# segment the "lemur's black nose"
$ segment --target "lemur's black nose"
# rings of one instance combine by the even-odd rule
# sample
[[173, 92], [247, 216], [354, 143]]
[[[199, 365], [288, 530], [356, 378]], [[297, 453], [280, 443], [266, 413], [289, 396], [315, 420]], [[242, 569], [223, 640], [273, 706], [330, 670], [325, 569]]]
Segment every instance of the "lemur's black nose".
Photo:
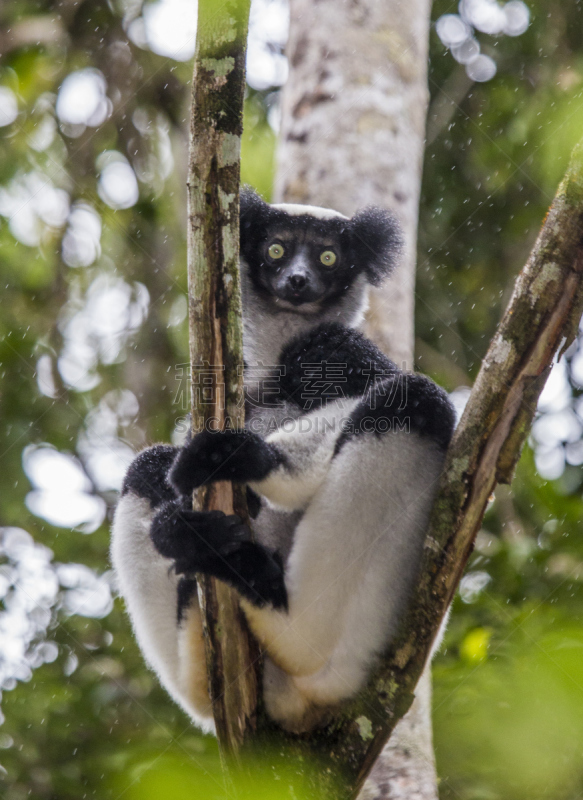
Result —
[[307, 281], [305, 276], [301, 274], [294, 274], [289, 277], [289, 282], [291, 286], [294, 291], [299, 291], [303, 289], [306, 285]]

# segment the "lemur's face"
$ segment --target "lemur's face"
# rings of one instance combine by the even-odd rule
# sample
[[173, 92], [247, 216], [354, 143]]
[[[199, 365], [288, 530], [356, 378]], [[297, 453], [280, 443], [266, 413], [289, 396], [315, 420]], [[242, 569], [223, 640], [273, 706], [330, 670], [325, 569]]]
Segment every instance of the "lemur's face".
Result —
[[369, 209], [350, 219], [324, 210], [298, 206], [285, 208], [268, 205], [251, 191], [245, 190], [241, 195], [241, 255], [248, 266], [250, 276], [257, 290], [274, 301], [277, 306], [301, 313], [318, 309], [333, 302], [347, 292], [358, 276], [364, 272], [369, 283], [378, 283], [391, 268], [399, 246], [399, 232], [394, 218], [387, 212], [377, 209]]
[[307, 304], [319, 303], [339, 294], [346, 285], [354, 280], [354, 266], [351, 262], [349, 240], [340, 220], [333, 220], [337, 224], [318, 225], [319, 221], [303, 216], [289, 218], [266, 226], [263, 239], [257, 244], [254, 256], [254, 277], [265, 290], [275, 298], [297, 307]]

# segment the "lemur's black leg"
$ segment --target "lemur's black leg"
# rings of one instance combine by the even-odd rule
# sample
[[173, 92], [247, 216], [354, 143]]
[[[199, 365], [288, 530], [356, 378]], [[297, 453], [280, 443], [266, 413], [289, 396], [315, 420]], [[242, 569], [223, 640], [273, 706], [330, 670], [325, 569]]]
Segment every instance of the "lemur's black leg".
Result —
[[198, 572], [211, 575], [232, 585], [240, 594], [259, 607], [270, 604], [277, 608], [287, 608], [287, 595], [285, 587], [283, 565], [278, 554], [270, 551], [261, 545], [251, 541], [251, 532], [238, 516], [232, 515], [228, 516], [219, 511], [201, 512], [192, 511], [187, 497], [163, 505], [153, 519], [151, 530], [152, 541], [160, 554], [173, 560], [176, 573], [190, 575]]
[[391, 431], [396, 432], [401, 431], [418, 434], [429, 439], [433, 439], [442, 450], [446, 450], [452, 437], [455, 425], [455, 412], [445, 391], [424, 375], [413, 373], [401, 373], [396, 376], [397, 383], [390, 379], [380, 381], [365, 395], [360, 403], [352, 412], [345, 430], [337, 440], [335, 454], [337, 454], [347, 440], [355, 436], [371, 432], [377, 435], [388, 435]]
[[185, 616], [188, 609], [192, 604], [197, 588], [197, 583], [195, 578], [184, 576], [182, 576], [178, 582], [177, 591], [177, 622], [179, 626]]
[[218, 432], [204, 431], [198, 434], [180, 450], [170, 471], [169, 480], [179, 493], [187, 495], [195, 488], [214, 481], [223, 480], [230, 480], [238, 482], [259, 481], [264, 479], [269, 473], [283, 462], [284, 457], [276, 447], [249, 430]]

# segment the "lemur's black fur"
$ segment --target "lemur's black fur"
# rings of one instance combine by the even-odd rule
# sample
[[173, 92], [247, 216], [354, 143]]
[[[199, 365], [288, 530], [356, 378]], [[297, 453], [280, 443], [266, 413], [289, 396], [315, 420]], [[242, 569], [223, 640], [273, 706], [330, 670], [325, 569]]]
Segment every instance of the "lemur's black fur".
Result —
[[[274, 469], [286, 459], [275, 447], [268, 444], [259, 436], [247, 430], [221, 432], [218, 436], [214, 431], [203, 431], [184, 447], [174, 462], [169, 475], [169, 481], [180, 494], [188, 494], [195, 488], [217, 480], [229, 480], [237, 482], [245, 482], [263, 479]], [[257, 449], [260, 442], [264, 447]]]
[[271, 602], [274, 608], [286, 608], [287, 598], [283, 577], [283, 568], [280, 557], [263, 547], [251, 541], [251, 532], [237, 515], [226, 515], [220, 511], [196, 512], [191, 509], [191, 502], [185, 498], [164, 504], [153, 519], [151, 530], [151, 537], [158, 552], [165, 557], [173, 560], [175, 572], [188, 576], [201, 572], [223, 580], [236, 588], [241, 594], [259, 607]]
[[[147, 499], [157, 512], [153, 519], [150, 534], [157, 551], [165, 557], [173, 560], [175, 572], [186, 577], [180, 581], [177, 602], [177, 617], [180, 622], [197, 586], [193, 576], [197, 572], [203, 572], [226, 581], [259, 607], [269, 602], [275, 607], [285, 608], [287, 601], [281, 560], [278, 555], [251, 541], [251, 533], [238, 516], [226, 516], [222, 511], [196, 512], [192, 510], [192, 491], [199, 483], [193, 482], [181, 493], [169, 468], [182, 456], [182, 466], [188, 467], [190, 457], [199, 449], [200, 440], [196, 437], [189, 443], [192, 449], [161, 445], [150, 448], [139, 455], [132, 463], [123, 482], [122, 496], [130, 492]], [[250, 511], [257, 513], [257, 496], [249, 489]]]
[[121, 492], [122, 497], [129, 492], [148, 499], [154, 509], [165, 502], [176, 499], [176, 493], [167, 480], [168, 473], [176, 456], [177, 448], [170, 445], [156, 445], [142, 452], [134, 459], [129, 468], [124, 479]]
[[[327, 323], [319, 326], [307, 335], [303, 335], [291, 341], [283, 350], [281, 356], [283, 372], [280, 382], [282, 398], [298, 405], [303, 410], [309, 410], [341, 397], [361, 397], [383, 377], [396, 375], [400, 373], [395, 364], [361, 333], [338, 323]], [[322, 364], [322, 377], [313, 381], [312, 369]]]
[[396, 380], [391, 378], [380, 381], [376, 388], [366, 393], [362, 401], [351, 414], [346, 424], [346, 428], [336, 443], [335, 454], [339, 452], [342, 447], [351, 437], [373, 432], [376, 436], [399, 431], [413, 432], [433, 440], [445, 451], [450, 443], [455, 424], [455, 414], [447, 395], [443, 390], [423, 375], [417, 374], [400, 373]]

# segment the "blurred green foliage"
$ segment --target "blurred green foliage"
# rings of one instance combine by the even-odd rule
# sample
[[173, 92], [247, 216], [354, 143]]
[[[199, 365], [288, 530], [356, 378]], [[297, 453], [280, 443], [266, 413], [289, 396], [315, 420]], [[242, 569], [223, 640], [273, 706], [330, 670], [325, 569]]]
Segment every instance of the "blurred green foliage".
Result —
[[[5, 4], [0, 11], [0, 87], [8, 87], [18, 100], [18, 117], [0, 129], [0, 426], [3, 468], [0, 472], [0, 525], [22, 527], [54, 552], [54, 562], [86, 564], [100, 573], [107, 569], [108, 524], [117, 494], [94, 477], [90, 449], [83, 448], [96, 412], [112, 407], [122, 388], [131, 390], [139, 408], [114, 419], [114, 437], [134, 449], [157, 440], [168, 441], [185, 408], [178, 400], [177, 367], [188, 361], [185, 315], [185, 150], [191, 64], [153, 54], [127, 37], [141, 4], [87, 0], [76, 3], [42, 0]], [[499, 490], [488, 511], [435, 668], [434, 732], [442, 800], [575, 799], [583, 792], [583, 562], [581, 467], [571, 463], [559, 479], [547, 482], [536, 472], [532, 451], [527, 447], [512, 488]], [[473, 380], [499, 318], [583, 126], [583, 10], [576, 0], [531, 0], [531, 27], [519, 38], [481, 36], [482, 48], [497, 61], [498, 74], [486, 84], [473, 84], [431, 32], [429, 136], [422, 189], [416, 316], [418, 365], [451, 390]], [[59, 645], [59, 656], [1, 695], [5, 720], [0, 729], [3, 798], [130, 798], [233, 797], [221, 775], [215, 741], [196, 732], [145, 668], [118, 600], [104, 619], [72, 615], [55, 605], [46, 637]], [[24, 501], [31, 488], [22, 463], [24, 447], [44, 442], [76, 456], [108, 510], [107, 520], [91, 535], [52, 524], [29, 512]], [[67, 227], [36, 220], [39, 244], [23, 244], [2, 192], [30, 173], [96, 211], [102, 226], [99, 252], [84, 266], [67, 263], [62, 254]], [[92, 289], [102, 277], [123, 281], [135, 299], [145, 286], [149, 295], [148, 315], [123, 326], [113, 345], [85, 320], [90, 357], [77, 384], [61, 364], [73, 335], [66, 325], [76, 313], [85, 313]], [[267, 116], [277, 94], [271, 89], [248, 89], [241, 177], [269, 198], [276, 138]], [[99, 70], [107, 83], [108, 115], [99, 125], [74, 125], [55, 118], [55, 99], [66, 76], [85, 67]], [[134, 167], [140, 199], [130, 207], [113, 209], [99, 189], [102, 152], [114, 151]], [[297, 764], [274, 785], [269, 759], [251, 787], [241, 777], [238, 797], [301, 798]], [[27, 198], [13, 198], [13, 210], [34, 205], [36, 186]], [[436, 0], [433, 18], [451, 11], [450, 4]]]

